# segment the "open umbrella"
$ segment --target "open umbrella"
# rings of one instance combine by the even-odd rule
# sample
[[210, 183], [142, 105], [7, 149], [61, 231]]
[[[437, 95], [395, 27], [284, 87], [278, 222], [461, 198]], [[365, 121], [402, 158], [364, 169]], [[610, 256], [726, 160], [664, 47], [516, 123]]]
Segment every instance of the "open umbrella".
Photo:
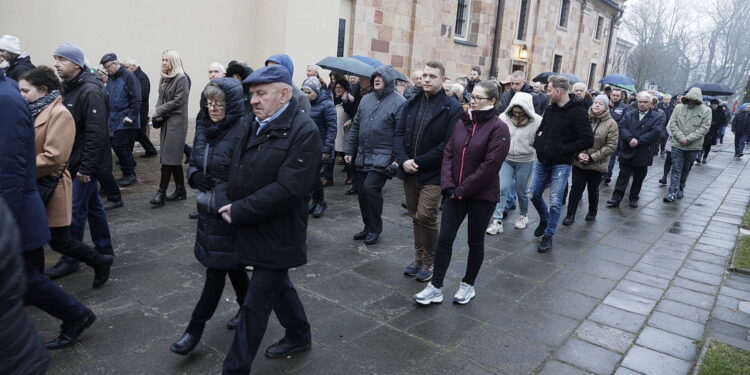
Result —
[[612, 86], [620, 88], [630, 92], [636, 92], [635, 86], [633, 85], [612, 84], [611, 84], [609, 85]]
[[352, 57], [327, 57], [317, 63], [320, 66], [325, 69], [344, 74], [359, 76], [368, 77], [374, 72], [374, 68], [372, 66]]
[[548, 79], [550, 76], [559, 75], [565, 77], [569, 80], [571, 84], [573, 84], [581, 82], [580, 78], [579, 78], [573, 74], [567, 73], [545, 72], [539, 74], [531, 80], [533, 81], [540, 82], [544, 84], [548, 84]]
[[624, 75], [616, 74], [611, 74], [602, 78], [599, 82], [600, 84], [621, 85], [626, 85], [635, 86], [635, 82], [631, 78]]
[[[355, 55], [351, 58], [356, 59], [373, 67], [376, 68], [385, 64], [378, 60], [374, 58], [366, 56], [359, 55]], [[405, 82], [409, 82], [408, 77], [399, 71], [394, 68], [396, 75], [396, 79]]]
[[724, 96], [733, 95], [734, 91], [726, 85], [718, 83], [711, 83], [699, 82], [701, 83], [696, 83], [689, 87], [685, 92], [686, 93], [692, 88], [696, 87], [701, 89], [703, 95], [720, 96]]

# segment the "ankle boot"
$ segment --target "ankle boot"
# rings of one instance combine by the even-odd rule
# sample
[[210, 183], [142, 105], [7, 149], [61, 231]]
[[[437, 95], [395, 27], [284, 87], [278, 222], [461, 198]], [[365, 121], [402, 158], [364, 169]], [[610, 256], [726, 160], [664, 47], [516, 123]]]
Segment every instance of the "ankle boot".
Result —
[[166, 200], [169, 201], [186, 200], [186, 191], [184, 181], [183, 171], [182, 166], [171, 166], [172, 172], [173, 177], [174, 175], [175, 187], [176, 187], [174, 193], [166, 197]]
[[201, 335], [196, 335], [186, 332], [185, 332], [181, 338], [177, 341], [171, 345], [170, 350], [175, 353], [181, 355], [186, 355], [192, 351], [196, 347], [200, 340]]
[[165, 205], [165, 200], [166, 194], [164, 190], [160, 189], [159, 189], [153, 198], [149, 202], [152, 206], [157, 207], [161, 207]]

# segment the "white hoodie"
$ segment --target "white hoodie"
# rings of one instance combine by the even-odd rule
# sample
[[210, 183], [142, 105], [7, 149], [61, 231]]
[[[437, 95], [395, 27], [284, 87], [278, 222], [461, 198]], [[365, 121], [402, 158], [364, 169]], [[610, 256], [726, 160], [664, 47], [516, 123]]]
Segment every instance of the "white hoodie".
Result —
[[[498, 117], [508, 126], [511, 137], [511, 141], [509, 151], [506, 160], [516, 162], [533, 162], [536, 158], [536, 153], [533, 144], [537, 130], [541, 123], [542, 117], [535, 113], [533, 105], [532, 97], [529, 93], [521, 92], [516, 92], [505, 111]], [[515, 126], [511, 119], [512, 115], [511, 110], [516, 106], [520, 106], [529, 118], [527, 125], [520, 127]]]

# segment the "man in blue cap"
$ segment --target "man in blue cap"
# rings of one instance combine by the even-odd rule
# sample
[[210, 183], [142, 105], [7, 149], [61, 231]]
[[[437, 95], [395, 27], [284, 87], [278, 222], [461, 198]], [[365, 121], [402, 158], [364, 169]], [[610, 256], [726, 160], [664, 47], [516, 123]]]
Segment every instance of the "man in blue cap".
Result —
[[293, 99], [291, 73], [285, 67], [273, 65], [261, 68], [249, 75], [243, 82], [250, 87], [253, 116], [248, 116], [249, 121], [235, 144], [228, 184], [227, 197], [230, 203], [220, 208], [218, 213], [235, 228], [233, 242], [236, 255], [240, 262], [254, 268], [232, 345], [223, 365], [223, 374], [248, 374], [265, 332], [272, 310], [286, 331], [282, 339], [266, 349], [265, 353], [268, 358], [283, 358], [293, 353], [309, 349], [311, 344], [310, 328], [303, 306], [289, 277], [288, 270], [306, 264], [306, 238], [309, 198], [317, 173], [322, 148], [318, 128], [310, 117], [299, 109], [299, 104]]
[[[294, 72], [294, 66], [290, 57], [285, 54], [276, 54], [269, 57], [265, 62], [265, 66], [280, 65], [288, 70], [290, 77], [292, 77]], [[310, 114], [311, 106], [307, 95], [292, 83], [292, 93], [294, 98], [297, 102], [300, 109], [306, 113]]]

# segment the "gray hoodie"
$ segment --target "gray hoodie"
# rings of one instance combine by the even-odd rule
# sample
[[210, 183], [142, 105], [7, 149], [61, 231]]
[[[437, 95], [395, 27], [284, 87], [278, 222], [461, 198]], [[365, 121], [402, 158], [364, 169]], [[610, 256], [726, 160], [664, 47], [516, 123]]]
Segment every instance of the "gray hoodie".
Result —
[[[536, 152], [533, 144], [536, 132], [542, 120], [542, 116], [535, 113], [531, 94], [524, 92], [518, 92], [513, 96], [505, 110], [499, 117], [502, 121], [508, 125], [511, 137], [511, 141], [509, 151], [506, 160], [516, 162], [533, 162], [536, 158]], [[529, 118], [528, 122], [525, 126], [517, 127], [511, 119], [512, 115], [511, 110], [516, 106], [520, 106]]]

